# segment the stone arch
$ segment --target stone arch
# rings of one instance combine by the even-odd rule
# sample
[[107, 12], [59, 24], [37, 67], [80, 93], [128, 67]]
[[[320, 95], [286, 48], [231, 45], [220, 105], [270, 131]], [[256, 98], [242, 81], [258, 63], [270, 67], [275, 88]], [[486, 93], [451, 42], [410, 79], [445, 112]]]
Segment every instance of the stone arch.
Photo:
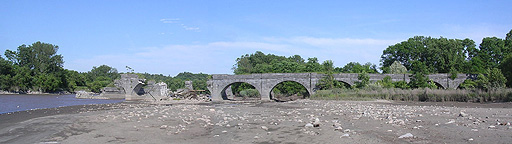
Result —
[[348, 86], [348, 88], [352, 87], [354, 85], [347, 82], [340, 80], [335, 80], [342, 83], [346, 86]]
[[446, 89], [445, 86], [440, 83], [436, 81], [431, 80], [433, 81], [431, 82], [435, 82], [433, 83], [440, 89]]
[[299, 84], [304, 87], [309, 95], [312, 95], [313, 93], [313, 92], [310, 87], [309, 85], [310, 85], [309, 83], [301, 82], [293, 80], [280, 80], [282, 81], [278, 81], [271, 83], [268, 91], [268, 95], [270, 99], [274, 99], [271, 97], [271, 93], [274, 88], [279, 84], [286, 82], [294, 82]]
[[142, 83], [137, 83], [134, 87], [132, 92], [137, 95], [139, 95], [139, 96], [144, 94], [145, 92], [143, 91], [145, 90], [141, 88], [145, 85]]
[[254, 87], [259, 93], [261, 96], [261, 92], [260, 88], [258, 88], [256, 84], [245, 81], [231, 81], [233, 82], [229, 82], [219, 87], [221, 88], [220, 93], [220, 97], [221, 95], [222, 100], [229, 100], [229, 99], [226, 94], [227, 89], [232, 87], [230, 87], [230, 86], [237, 83], [246, 83]]

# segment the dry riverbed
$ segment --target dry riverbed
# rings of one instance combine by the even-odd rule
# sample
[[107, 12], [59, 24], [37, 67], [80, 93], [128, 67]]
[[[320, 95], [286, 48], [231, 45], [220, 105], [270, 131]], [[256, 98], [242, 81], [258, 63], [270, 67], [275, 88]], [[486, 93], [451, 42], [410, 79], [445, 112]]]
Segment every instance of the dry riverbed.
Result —
[[21, 112], [0, 115], [0, 143], [510, 143], [512, 139], [512, 103], [490, 104], [452, 103], [422, 103], [378, 101], [332, 101], [298, 100], [291, 102], [280, 103], [274, 102], [226, 102], [200, 103], [181, 101], [153, 103], [145, 102], [127, 102], [116, 104], [93, 105], [68, 107]]

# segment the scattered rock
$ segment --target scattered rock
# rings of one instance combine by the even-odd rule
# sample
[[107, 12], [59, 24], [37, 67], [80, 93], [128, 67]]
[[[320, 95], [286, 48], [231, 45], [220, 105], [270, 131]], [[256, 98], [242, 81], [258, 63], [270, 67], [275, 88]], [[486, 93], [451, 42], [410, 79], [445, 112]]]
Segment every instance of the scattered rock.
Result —
[[261, 126], [261, 127], [263, 130], [268, 131], [268, 127], [264, 126]]
[[342, 131], [344, 129], [340, 126], [337, 127], [336, 126], [334, 130], [337, 131]]
[[341, 137], [343, 138], [344, 137], [349, 137], [349, 134], [343, 134]]
[[400, 136], [399, 139], [406, 138], [413, 138], [414, 137], [411, 133], [407, 133], [405, 134]]
[[344, 129], [340, 126], [342, 125], [340, 124], [336, 122], [336, 123], [333, 124], [333, 126], [335, 131], [340, 131]]
[[455, 120], [451, 120], [448, 122], [444, 124], [447, 124], [455, 123]]
[[319, 127], [321, 123], [319, 119], [320, 118], [316, 118], [314, 122], [313, 123], [314, 128], [315, 127]]
[[314, 125], [310, 123], [308, 123], [304, 126], [307, 128], [315, 127], [314, 126]]
[[459, 117], [465, 117], [469, 116], [469, 115], [461, 111], [459, 114]]

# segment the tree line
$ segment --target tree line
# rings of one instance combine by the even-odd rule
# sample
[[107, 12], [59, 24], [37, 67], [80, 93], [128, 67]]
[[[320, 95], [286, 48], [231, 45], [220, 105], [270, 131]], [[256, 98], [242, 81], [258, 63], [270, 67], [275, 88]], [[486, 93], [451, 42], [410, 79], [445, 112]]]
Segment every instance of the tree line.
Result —
[[[116, 68], [105, 65], [94, 67], [89, 72], [79, 72], [63, 68], [64, 62], [62, 55], [58, 54], [59, 46], [38, 41], [30, 45], [21, 45], [14, 51], [6, 50], [4, 56], [0, 55], [0, 91], [7, 91], [17, 93], [28, 93], [32, 92], [55, 93], [68, 92], [72, 93], [79, 90], [86, 90], [94, 92], [101, 92], [101, 89], [108, 86], [114, 86], [114, 80], [120, 78], [120, 74]], [[207, 74], [194, 74], [187, 72], [179, 74], [175, 77], [143, 73], [145, 74], [138, 73], [139, 77], [160, 82], [165, 82], [172, 91], [180, 88], [184, 88], [184, 81], [189, 80], [193, 81], [194, 87], [197, 89], [206, 90], [206, 86]], [[134, 70], [127, 66], [127, 69], [132, 71]]]

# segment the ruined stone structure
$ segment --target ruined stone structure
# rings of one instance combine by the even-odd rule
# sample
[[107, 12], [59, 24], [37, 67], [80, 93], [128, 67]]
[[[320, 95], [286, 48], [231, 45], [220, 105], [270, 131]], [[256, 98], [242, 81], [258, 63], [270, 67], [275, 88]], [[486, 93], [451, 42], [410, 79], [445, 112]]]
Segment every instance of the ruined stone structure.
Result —
[[166, 84], [162, 82], [156, 84], [153, 80], [146, 83], [146, 80], [140, 78], [135, 74], [121, 74], [121, 78], [114, 81], [114, 85], [117, 87], [106, 87], [102, 89], [102, 92], [98, 98], [112, 99], [116, 99], [137, 100], [160, 100], [169, 97], [169, 91]]
[[[270, 94], [273, 88], [278, 84], [287, 81], [291, 81], [296, 82], [305, 87], [309, 94], [314, 94], [317, 88], [316, 86], [325, 75], [324, 74], [310, 73], [266, 73], [264, 74], [236, 75], [218, 74], [212, 75], [212, 79], [208, 81], [208, 88], [211, 93], [212, 100], [220, 100], [227, 99], [226, 89], [233, 84], [239, 82], [247, 83], [255, 87], [259, 92], [261, 96], [261, 100], [271, 100]], [[459, 74], [453, 81], [450, 77], [450, 74], [432, 74], [427, 76], [434, 81], [439, 86], [444, 89], [450, 88], [453, 89], [457, 88], [464, 80], [469, 77], [465, 74]], [[382, 79], [387, 76], [391, 77], [393, 81], [403, 81], [410, 82], [410, 74], [369, 74], [370, 78], [370, 81], [374, 82]], [[333, 74], [335, 80], [343, 82], [353, 86], [358, 80], [358, 74], [352, 73], [344, 73], [342, 74]]]

